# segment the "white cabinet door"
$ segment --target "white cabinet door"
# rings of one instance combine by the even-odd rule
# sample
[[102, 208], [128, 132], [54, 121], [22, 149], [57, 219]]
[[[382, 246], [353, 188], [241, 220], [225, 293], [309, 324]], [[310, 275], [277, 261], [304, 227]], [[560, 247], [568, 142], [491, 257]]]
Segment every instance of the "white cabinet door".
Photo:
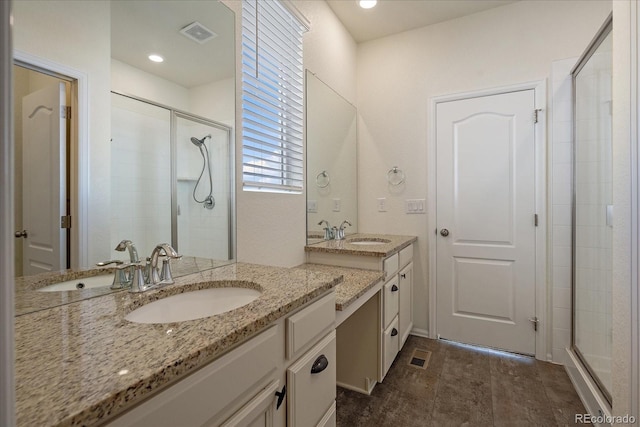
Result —
[[413, 268], [413, 264], [411, 261], [404, 269], [400, 271], [398, 278], [399, 296], [399, 322], [400, 342], [399, 347], [401, 350], [413, 326], [413, 307], [412, 303], [413, 295], [413, 282], [412, 278]]
[[276, 402], [275, 394], [279, 389], [279, 381], [273, 381], [242, 408], [238, 411], [229, 419], [220, 426], [223, 427], [272, 427], [274, 424], [274, 417]]

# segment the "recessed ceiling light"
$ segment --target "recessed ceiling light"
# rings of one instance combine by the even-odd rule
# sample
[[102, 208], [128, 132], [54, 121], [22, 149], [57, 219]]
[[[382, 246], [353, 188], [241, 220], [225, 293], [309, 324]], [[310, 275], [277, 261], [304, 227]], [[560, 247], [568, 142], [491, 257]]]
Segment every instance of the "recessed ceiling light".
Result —
[[149, 60], [159, 63], [164, 61], [164, 58], [161, 56], [156, 54], [152, 54], [148, 56]]
[[359, 2], [359, 6], [364, 9], [368, 9], [372, 8], [377, 4], [377, 0], [360, 0]]

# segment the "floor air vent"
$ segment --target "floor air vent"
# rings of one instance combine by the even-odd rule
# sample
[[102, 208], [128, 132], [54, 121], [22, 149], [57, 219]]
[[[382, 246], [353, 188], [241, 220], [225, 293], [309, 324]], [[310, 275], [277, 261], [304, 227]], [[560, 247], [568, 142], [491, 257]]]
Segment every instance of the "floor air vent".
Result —
[[422, 369], [426, 369], [428, 365], [432, 352], [416, 348], [413, 353], [410, 359], [409, 366], [410, 366]]

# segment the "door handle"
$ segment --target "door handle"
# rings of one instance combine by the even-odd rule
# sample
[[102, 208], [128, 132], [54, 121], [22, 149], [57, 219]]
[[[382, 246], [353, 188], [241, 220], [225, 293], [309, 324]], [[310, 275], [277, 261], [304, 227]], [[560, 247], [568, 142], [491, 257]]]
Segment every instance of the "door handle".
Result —
[[394, 336], [398, 335], [398, 330], [395, 328], [393, 328], [390, 335], [393, 337]]
[[280, 392], [276, 392], [275, 394], [277, 397], [277, 401], [276, 410], [278, 410], [282, 403], [286, 395], [286, 385], [285, 385]]
[[16, 231], [15, 233], [15, 237], [18, 238], [25, 238], [25, 240], [28, 236], [28, 234], [26, 230], [21, 230], [23, 231]]
[[311, 370], [311, 374], [317, 374], [323, 371], [327, 368], [329, 363], [328, 360], [325, 355], [320, 355], [313, 364]]
[[394, 284], [391, 289], [392, 292], [395, 292], [399, 290], [399, 287], [398, 289], [397, 285]]
[[449, 235], [449, 231], [445, 228], [441, 230], [440, 233], [443, 237], [447, 237]]

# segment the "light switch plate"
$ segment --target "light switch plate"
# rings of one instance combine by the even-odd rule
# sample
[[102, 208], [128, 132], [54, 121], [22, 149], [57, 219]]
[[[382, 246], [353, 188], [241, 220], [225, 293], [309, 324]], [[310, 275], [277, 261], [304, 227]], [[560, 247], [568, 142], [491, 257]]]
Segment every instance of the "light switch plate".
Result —
[[333, 208], [332, 210], [335, 212], [340, 212], [341, 208], [341, 200], [338, 198], [336, 198], [332, 200]]
[[426, 214], [426, 199], [405, 199], [405, 212], [408, 214]]
[[317, 213], [317, 200], [308, 200], [307, 203], [307, 212], [312, 213]]
[[378, 198], [377, 200], [378, 212], [385, 212], [387, 211], [386, 206], [386, 198]]

